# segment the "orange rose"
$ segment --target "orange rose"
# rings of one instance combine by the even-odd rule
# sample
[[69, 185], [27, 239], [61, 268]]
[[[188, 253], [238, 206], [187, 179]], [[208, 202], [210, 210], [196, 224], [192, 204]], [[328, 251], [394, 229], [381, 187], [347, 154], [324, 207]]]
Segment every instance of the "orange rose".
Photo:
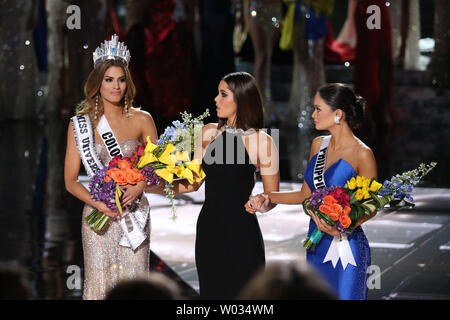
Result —
[[345, 206], [343, 212], [344, 215], [348, 215], [351, 211], [351, 207], [347, 206]]
[[337, 201], [333, 196], [329, 195], [325, 196], [323, 199], [325, 204], [329, 205], [337, 203]]
[[120, 169], [114, 168], [112, 169], [111, 169], [106, 172], [108, 176], [114, 180], [114, 181], [120, 185], [124, 185], [128, 183], [124, 174]]
[[104, 178], [105, 183], [106, 182], [110, 182], [111, 180], [111, 179], [107, 174]]
[[343, 210], [341, 206], [339, 204], [335, 203], [334, 203], [330, 205], [334, 213], [339, 214], [337, 215], [341, 215]]
[[329, 216], [333, 221], [337, 221], [339, 218], [339, 214], [335, 209], [337, 208], [335, 208], [331, 205], [324, 204], [319, 207], [319, 210]]
[[127, 181], [127, 183], [135, 185], [133, 184], [135, 184], [140, 181], [144, 181], [145, 179], [145, 178], [136, 168], [132, 169], [128, 168], [123, 170], [125, 176]]
[[348, 228], [351, 224], [352, 222], [349, 216], [344, 214], [339, 217], [339, 220], [341, 224], [344, 228]]
[[124, 160], [119, 160], [118, 163], [118, 168], [121, 169], [131, 169], [132, 167], [132, 166], [131, 162]]

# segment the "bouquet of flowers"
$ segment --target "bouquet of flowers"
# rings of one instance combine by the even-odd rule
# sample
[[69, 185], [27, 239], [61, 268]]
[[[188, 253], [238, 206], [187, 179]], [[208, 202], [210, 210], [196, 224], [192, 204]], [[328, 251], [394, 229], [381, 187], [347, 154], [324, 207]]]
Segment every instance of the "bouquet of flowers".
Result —
[[[368, 179], [362, 176], [354, 177], [346, 183], [344, 187], [340, 187], [334, 186], [315, 190], [308, 199], [303, 202], [303, 208], [305, 213], [309, 215], [308, 210], [312, 211], [329, 225], [335, 227], [340, 233], [350, 234], [362, 218], [371, 215], [377, 210], [382, 209], [387, 205], [391, 208], [411, 207], [414, 206], [413, 199], [411, 195], [414, 186], [427, 174], [434, 168], [437, 163], [433, 161], [430, 165], [421, 164], [417, 169], [399, 174], [386, 181], [382, 184], [373, 179]], [[311, 235], [303, 242], [303, 247], [313, 250], [322, 238], [323, 233], [317, 227]]]
[[[96, 201], [103, 201], [109, 209], [113, 211], [116, 210], [119, 214], [119, 218], [122, 219], [122, 208], [120, 203], [123, 192], [122, 187], [127, 184], [135, 184], [140, 181], [146, 181], [147, 185], [158, 185], [160, 181], [153, 168], [149, 167], [144, 170], [140, 170], [136, 168], [138, 157], [143, 152], [144, 148], [139, 146], [138, 151], [134, 153], [131, 159], [126, 157], [122, 159], [121, 156], [116, 156], [109, 162], [108, 166], [97, 172], [90, 182], [89, 186], [92, 199]], [[97, 210], [95, 209], [85, 218], [88, 224], [95, 232], [101, 232], [110, 220], [110, 218]], [[140, 197], [128, 206], [130, 212], [135, 211], [139, 205]]]
[[177, 120], [172, 122], [173, 126], [168, 126], [157, 142], [157, 145], [161, 146], [165, 146], [170, 143], [174, 145], [178, 151], [182, 152], [186, 151], [190, 153], [193, 153], [195, 149], [195, 144], [203, 126], [203, 119], [209, 116], [209, 108], [203, 114], [197, 117], [193, 118], [192, 115], [185, 112], [181, 113], [182, 118], [183, 122]]
[[[108, 166], [98, 172], [92, 179], [89, 186], [92, 199], [96, 201], [102, 201], [112, 210], [117, 210], [120, 220], [122, 216], [122, 208], [120, 203], [123, 192], [121, 186], [128, 184], [135, 184], [140, 181], [146, 181], [148, 186], [155, 186], [160, 184], [160, 177], [166, 182], [165, 191], [172, 208], [172, 219], [176, 220], [176, 210], [173, 200], [174, 196], [172, 181], [177, 178], [187, 179], [190, 184], [204, 180], [205, 174], [197, 160], [190, 161], [190, 154], [195, 148], [195, 142], [203, 125], [202, 120], [210, 115], [207, 109], [201, 116], [194, 118], [186, 112], [182, 113], [183, 122], [174, 121], [173, 126], [169, 126], [161, 136], [156, 145], [151, 142], [149, 135], [144, 146], [139, 146], [137, 152], [133, 153], [132, 158], [122, 158], [118, 155], [112, 159]], [[111, 218], [107, 216], [95, 209], [86, 217], [87, 224], [96, 232], [101, 232]], [[140, 197], [127, 207], [131, 213], [137, 209], [140, 201]]]
[[208, 108], [203, 114], [193, 119], [192, 115], [185, 112], [181, 113], [183, 122], [177, 121], [172, 122], [173, 126], [167, 127], [161, 136], [156, 145], [152, 144], [147, 136], [147, 145], [136, 167], [143, 170], [149, 166], [155, 169], [155, 173], [166, 182], [165, 187], [166, 196], [171, 205], [172, 211], [171, 220], [177, 220], [176, 209], [173, 199], [174, 199], [172, 182], [176, 179], [187, 179], [190, 184], [203, 180], [205, 176], [200, 164], [197, 159], [190, 160], [196, 146], [195, 144], [203, 126], [202, 120], [210, 115]]

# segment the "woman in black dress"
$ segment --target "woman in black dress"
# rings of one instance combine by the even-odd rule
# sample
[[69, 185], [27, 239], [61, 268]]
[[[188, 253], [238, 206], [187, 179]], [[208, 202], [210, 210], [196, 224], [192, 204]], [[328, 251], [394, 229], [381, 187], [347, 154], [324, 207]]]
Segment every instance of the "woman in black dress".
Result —
[[[238, 72], [226, 75], [220, 82], [215, 100], [219, 122], [206, 124], [202, 130], [194, 157], [202, 161], [202, 167], [206, 174], [205, 201], [198, 218], [195, 251], [200, 287], [200, 298], [205, 299], [234, 299], [257, 270], [265, 265], [264, 244], [257, 217], [245, 211], [245, 205], [255, 185], [255, 171], [260, 171], [265, 192], [279, 191], [278, 151], [272, 138], [261, 130], [263, 126], [263, 115], [261, 95], [255, 78], [248, 73]], [[201, 183], [191, 185], [181, 182], [175, 185], [175, 193], [184, 193], [198, 190]], [[266, 207], [259, 211], [270, 210]]]

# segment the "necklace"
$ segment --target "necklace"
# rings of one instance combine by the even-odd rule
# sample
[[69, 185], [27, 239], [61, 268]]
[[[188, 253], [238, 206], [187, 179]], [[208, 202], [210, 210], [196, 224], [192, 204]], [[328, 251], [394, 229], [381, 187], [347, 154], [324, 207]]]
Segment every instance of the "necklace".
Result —
[[231, 127], [226, 124], [225, 123], [224, 127], [227, 132], [232, 134], [236, 134], [242, 131], [242, 129], [234, 128], [236, 127]]

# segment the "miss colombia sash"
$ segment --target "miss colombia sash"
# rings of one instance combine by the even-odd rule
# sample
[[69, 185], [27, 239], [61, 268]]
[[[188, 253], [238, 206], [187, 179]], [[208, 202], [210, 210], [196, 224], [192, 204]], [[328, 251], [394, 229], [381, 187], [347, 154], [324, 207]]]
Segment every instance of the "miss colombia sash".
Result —
[[97, 130], [99, 133], [110, 156], [112, 158], [117, 155], [119, 155], [123, 158], [124, 157], [122, 151], [118, 142], [105, 116], [106, 115], [102, 115], [98, 124], [97, 125]]
[[[96, 152], [94, 144], [94, 131], [90, 119], [88, 115], [81, 115], [72, 118], [72, 122], [79, 154], [85, 168], [90, 178], [94, 176], [96, 172], [100, 170], [104, 167]], [[139, 211], [125, 213], [120, 221], [120, 225], [123, 232], [119, 243], [121, 246], [130, 247], [134, 250], [147, 238], [144, 230], [148, 215]], [[123, 156], [121, 148], [104, 114], [97, 125], [97, 129], [111, 158], [117, 155]]]

